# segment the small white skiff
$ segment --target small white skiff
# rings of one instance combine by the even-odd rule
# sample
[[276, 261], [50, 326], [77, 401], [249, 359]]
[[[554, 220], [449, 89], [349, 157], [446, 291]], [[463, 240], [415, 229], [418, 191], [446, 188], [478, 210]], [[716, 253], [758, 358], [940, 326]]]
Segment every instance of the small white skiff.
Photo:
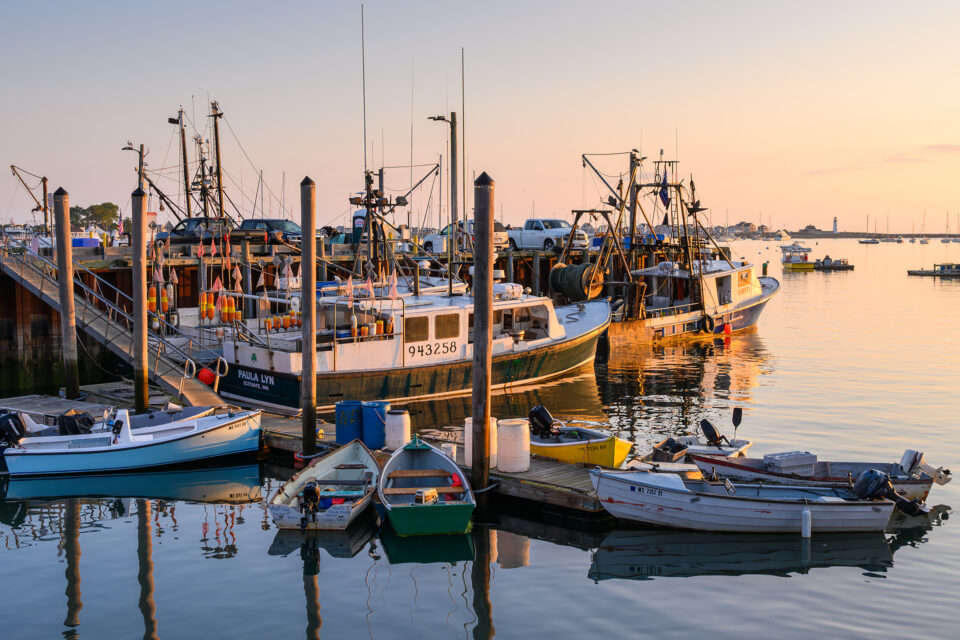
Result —
[[882, 531], [891, 517], [895, 504], [886, 498], [861, 500], [853, 492], [841, 489], [776, 485], [735, 485], [728, 482], [712, 482], [704, 480], [686, 480], [678, 475], [637, 471], [605, 471], [593, 469], [591, 478], [599, 499], [606, 510], [617, 518], [643, 523], [677, 528], [710, 531], [771, 532], [800, 532], [804, 513], [808, 509], [812, 532], [837, 531]]
[[366, 446], [360, 440], [355, 440], [318, 459], [293, 476], [270, 500], [268, 508], [271, 517], [279, 529], [323, 530], [344, 530], [370, 504], [379, 478], [379, 466]]

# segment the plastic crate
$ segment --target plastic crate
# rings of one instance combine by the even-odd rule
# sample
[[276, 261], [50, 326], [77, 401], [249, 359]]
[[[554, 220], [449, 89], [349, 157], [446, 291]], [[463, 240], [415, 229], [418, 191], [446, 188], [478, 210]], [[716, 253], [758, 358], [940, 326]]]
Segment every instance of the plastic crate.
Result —
[[812, 476], [815, 470], [815, 466], [817, 462], [817, 455], [804, 451], [790, 451], [763, 455], [763, 460], [769, 471], [780, 473], [793, 474], [801, 476]]

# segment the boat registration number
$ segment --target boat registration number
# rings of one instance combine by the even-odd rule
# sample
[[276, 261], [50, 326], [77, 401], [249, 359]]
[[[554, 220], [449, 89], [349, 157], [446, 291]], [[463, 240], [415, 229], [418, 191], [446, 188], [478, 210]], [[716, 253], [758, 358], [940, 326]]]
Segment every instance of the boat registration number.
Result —
[[414, 345], [407, 346], [408, 355], [412, 358], [425, 357], [436, 355], [445, 355], [455, 353], [458, 345], [456, 340], [451, 340], [447, 341], [442, 341], [430, 342]]
[[631, 491], [636, 491], [643, 494], [650, 495], [658, 496], [662, 497], [662, 490], [653, 488], [643, 487], [638, 487], [631, 485]]

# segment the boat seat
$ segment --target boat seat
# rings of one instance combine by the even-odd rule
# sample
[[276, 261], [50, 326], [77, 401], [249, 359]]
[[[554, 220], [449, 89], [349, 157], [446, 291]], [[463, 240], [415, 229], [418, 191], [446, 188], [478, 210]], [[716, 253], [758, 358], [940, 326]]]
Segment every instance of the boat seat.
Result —
[[352, 463], [350, 464], [341, 464], [336, 466], [335, 469], [364, 469], [365, 465], [361, 463]]
[[445, 487], [404, 487], [384, 488], [383, 491], [384, 495], [415, 495], [417, 491], [434, 489], [439, 494], [458, 494], [465, 493], [464, 487], [459, 487], [447, 486]]
[[318, 479], [310, 481], [318, 485], [333, 485], [356, 486], [361, 486], [370, 484], [370, 480], [359, 480]]
[[393, 479], [398, 478], [419, 478], [442, 477], [452, 476], [453, 472], [441, 469], [402, 469], [391, 472], [387, 477]]

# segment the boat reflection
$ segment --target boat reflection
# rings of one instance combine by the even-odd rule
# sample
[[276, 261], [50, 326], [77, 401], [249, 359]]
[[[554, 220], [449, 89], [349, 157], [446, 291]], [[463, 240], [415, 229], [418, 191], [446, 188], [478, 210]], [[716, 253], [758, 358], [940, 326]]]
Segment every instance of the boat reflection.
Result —
[[404, 536], [399, 536], [386, 521], [379, 532], [379, 541], [388, 561], [392, 565], [412, 563], [423, 564], [445, 563], [450, 564], [474, 560], [475, 556], [474, 541], [469, 533], [460, 534]]
[[195, 468], [162, 472], [135, 473], [27, 478], [10, 478], [5, 495], [6, 501], [23, 500], [37, 500], [52, 501], [70, 498], [144, 498], [226, 504], [240, 504], [260, 501], [260, 469], [256, 464], [221, 468]]
[[622, 579], [646, 580], [661, 577], [687, 577], [709, 575], [741, 575], [760, 574], [782, 576], [807, 573], [813, 569], [832, 567], [856, 567], [871, 573], [884, 573], [893, 566], [893, 554], [897, 549], [923, 542], [931, 528], [940, 525], [950, 511], [945, 507], [936, 507], [928, 517], [893, 520], [889, 532], [814, 534], [808, 541], [795, 534], [752, 534], [699, 532], [662, 529], [621, 529], [609, 533], [595, 552], [588, 576], [591, 580]]
[[319, 550], [323, 548], [332, 558], [351, 558], [357, 555], [374, 536], [380, 527], [380, 520], [375, 509], [368, 509], [345, 530], [339, 531], [318, 531], [278, 530], [268, 550], [268, 555], [285, 557], [298, 550], [302, 557], [316, 557], [319, 563]]

